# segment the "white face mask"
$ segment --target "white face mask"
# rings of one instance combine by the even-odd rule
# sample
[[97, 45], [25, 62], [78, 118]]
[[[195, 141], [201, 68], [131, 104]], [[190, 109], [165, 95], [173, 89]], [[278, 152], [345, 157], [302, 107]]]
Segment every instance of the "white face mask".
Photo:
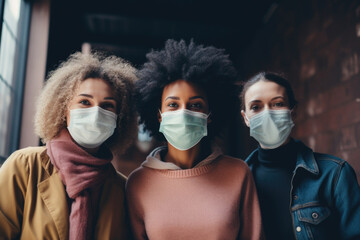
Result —
[[110, 111], [105, 110], [97, 106], [96, 107], [86, 108], [82, 108], [70, 110], [70, 122], [68, 128], [70, 134], [75, 141], [81, 146], [87, 148], [95, 148], [99, 146], [111, 136], [113, 135], [116, 125], [117, 115]]
[[282, 145], [287, 139], [290, 134], [294, 124], [291, 117], [291, 110], [265, 110], [261, 112], [248, 119], [245, 113], [245, 116], [250, 123], [250, 136], [254, 137], [261, 145], [263, 148], [272, 149], [276, 148]]
[[183, 110], [172, 111], [161, 113], [162, 118], [159, 131], [163, 133], [166, 139], [171, 145], [177, 149], [182, 150], [187, 150], [199, 143], [202, 138], [207, 135], [207, 121], [208, 115], [203, 113], [191, 111], [186, 109], [181, 109]]

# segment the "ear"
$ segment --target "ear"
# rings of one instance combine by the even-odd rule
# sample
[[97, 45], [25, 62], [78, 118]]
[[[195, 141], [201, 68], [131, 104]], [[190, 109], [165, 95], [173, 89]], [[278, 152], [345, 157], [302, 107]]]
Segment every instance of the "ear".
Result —
[[208, 116], [207, 121], [208, 124], [212, 122], [211, 113], [211, 111]]
[[241, 110], [241, 114], [244, 120], [245, 124], [249, 127], [250, 127], [250, 124], [248, 119], [247, 118], [244, 110]]
[[294, 106], [292, 110], [291, 111], [291, 116], [294, 123], [297, 117], [297, 106]]
[[157, 112], [157, 117], [160, 124], [162, 120], [162, 119], [161, 115], [160, 110]]
[[68, 127], [70, 123], [70, 110], [67, 106], [65, 114], [65, 123], [66, 127]]

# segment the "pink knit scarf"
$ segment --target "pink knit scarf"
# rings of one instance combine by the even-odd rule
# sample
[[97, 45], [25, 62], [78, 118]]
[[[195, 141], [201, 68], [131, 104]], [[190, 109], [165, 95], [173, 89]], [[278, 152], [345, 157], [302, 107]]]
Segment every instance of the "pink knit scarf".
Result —
[[67, 129], [63, 129], [57, 137], [51, 140], [47, 144], [47, 153], [49, 156], [52, 163], [59, 172], [62, 181], [66, 187], [66, 191], [69, 197], [72, 201], [71, 206], [71, 210], [69, 220], [69, 239], [71, 240], [80, 239], [91, 239], [93, 226], [94, 214], [92, 206], [97, 206], [100, 187], [113, 169], [111, 163], [112, 156], [105, 159], [94, 157], [76, 144], [72, 139]]

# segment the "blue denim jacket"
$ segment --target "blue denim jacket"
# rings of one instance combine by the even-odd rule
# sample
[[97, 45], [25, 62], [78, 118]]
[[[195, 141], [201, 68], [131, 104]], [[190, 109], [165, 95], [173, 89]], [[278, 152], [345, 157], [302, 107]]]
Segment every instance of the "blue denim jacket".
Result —
[[[289, 205], [289, 209], [291, 213], [293, 222], [293, 229], [296, 239], [303, 240], [307, 239], [324, 240], [334, 239], [338, 240], [345, 239], [360, 239], [360, 190], [355, 173], [351, 166], [345, 161], [331, 155], [316, 153], [299, 141], [295, 140], [297, 152], [297, 160], [291, 181], [291, 199]], [[258, 160], [258, 150], [254, 150], [245, 161], [252, 171]]]

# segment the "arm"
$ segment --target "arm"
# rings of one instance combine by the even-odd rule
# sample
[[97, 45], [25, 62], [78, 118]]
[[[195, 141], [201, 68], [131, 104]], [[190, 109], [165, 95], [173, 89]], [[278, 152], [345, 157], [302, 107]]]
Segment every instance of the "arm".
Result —
[[339, 224], [340, 232], [342, 239], [360, 239], [360, 229], [359, 225], [360, 221], [360, 189], [357, 181], [355, 172], [346, 161], [339, 170], [338, 175], [337, 181], [335, 183], [335, 187], [334, 196], [335, 206], [339, 216]]
[[26, 190], [28, 175], [27, 171], [28, 167], [27, 162], [25, 156], [18, 152], [14, 152], [5, 162], [0, 169], [0, 187], [1, 191], [0, 198], [0, 236], [4, 237], [7, 239], [13, 239], [19, 236], [21, 229], [23, 211], [24, 201]]
[[239, 239], [248, 239], [255, 240], [264, 239], [264, 235], [262, 225], [261, 213], [257, 194], [255, 184], [253, 178], [249, 169], [247, 169], [242, 188], [241, 195], [242, 193], [241, 199], [242, 199], [240, 207], [240, 222], [241, 226], [240, 228]]

